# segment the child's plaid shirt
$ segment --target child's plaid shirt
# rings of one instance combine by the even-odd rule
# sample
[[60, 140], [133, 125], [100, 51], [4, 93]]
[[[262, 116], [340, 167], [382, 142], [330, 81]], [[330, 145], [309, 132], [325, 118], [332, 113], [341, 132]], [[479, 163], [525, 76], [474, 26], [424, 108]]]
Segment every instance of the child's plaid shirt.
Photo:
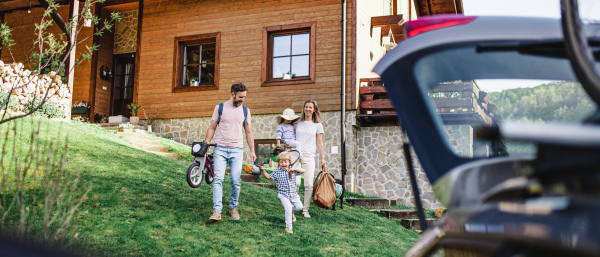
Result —
[[292, 172], [292, 178], [289, 177], [289, 172], [281, 169], [282, 168], [277, 168], [274, 172], [268, 175], [273, 179], [276, 180], [276, 185], [278, 189], [278, 193], [283, 195], [287, 197], [290, 201], [294, 196], [298, 196], [296, 189], [296, 176], [300, 175], [297, 171]]

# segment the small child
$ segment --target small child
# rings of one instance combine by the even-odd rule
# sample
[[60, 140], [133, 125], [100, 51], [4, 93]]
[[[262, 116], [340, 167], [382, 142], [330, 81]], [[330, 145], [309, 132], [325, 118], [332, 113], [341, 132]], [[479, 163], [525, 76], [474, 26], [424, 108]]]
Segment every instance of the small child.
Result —
[[281, 140], [283, 140], [288, 146], [293, 147], [298, 151], [300, 160], [302, 159], [301, 152], [301, 148], [300, 143], [296, 140], [295, 131], [293, 123], [296, 123], [300, 117], [296, 115], [293, 109], [288, 109], [283, 110], [283, 114], [278, 116], [277, 120], [279, 124], [276, 130], [277, 148], [281, 148]]
[[289, 233], [293, 233], [292, 222], [296, 221], [295, 215], [292, 213], [303, 209], [303, 205], [296, 190], [296, 177], [305, 172], [300, 168], [294, 168], [290, 167], [291, 159], [289, 152], [283, 152], [276, 158], [279, 165], [279, 167], [272, 173], [268, 175], [262, 166], [260, 168], [262, 174], [268, 179], [272, 179], [276, 180], [276, 185], [278, 189], [278, 197], [284, 207], [285, 213], [285, 222], [286, 224], [285, 231]]

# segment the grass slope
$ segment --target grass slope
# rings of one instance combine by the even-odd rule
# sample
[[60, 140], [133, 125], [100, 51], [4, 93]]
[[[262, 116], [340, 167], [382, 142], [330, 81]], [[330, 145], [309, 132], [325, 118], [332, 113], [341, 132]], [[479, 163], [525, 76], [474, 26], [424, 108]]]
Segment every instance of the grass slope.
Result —
[[[191, 189], [186, 183], [185, 174], [191, 158], [189, 147], [166, 139], [161, 139], [162, 145], [168, 145], [172, 151], [184, 155], [179, 161], [138, 150], [127, 141], [113, 132], [85, 123], [69, 123], [42, 120], [42, 132], [62, 141], [67, 134], [69, 139], [69, 164], [71, 169], [80, 169], [86, 181], [93, 183], [93, 190], [74, 218], [71, 231], [79, 233], [80, 239], [71, 249], [79, 254], [114, 256], [187, 256], [243, 255], [274, 256], [353, 256], [357, 255], [374, 256], [401, 256], [411, 247], [419, 236], [416, 232], [404, 229], [398, 222], [386, 219], [365, 209], [346, 206], [343, 210], [333, 211], [311, 208], [312, 219], [305, 219], [298, 213], [298, 221], [294, 223], [294, 234], [285, 234], [283, 208], [274, 190], [242, 182], [239, 209], [241, 220], [233, 222], [225, 210], [222, 221], [215, 223], [207, 222], [212, 210], [212, 186], [204, 183], [197, 189]], [[223, 206], [227, 210], [230, 188], [229, 177], [225, 177]], [[29, 122], [23, 122], [23, 132], [30, 130]]]

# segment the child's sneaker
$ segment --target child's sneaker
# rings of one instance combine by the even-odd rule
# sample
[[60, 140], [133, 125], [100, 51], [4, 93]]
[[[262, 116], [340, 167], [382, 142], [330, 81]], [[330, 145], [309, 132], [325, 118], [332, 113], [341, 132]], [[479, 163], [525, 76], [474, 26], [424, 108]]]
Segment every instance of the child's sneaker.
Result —
[[293, 230], [292, 227], [286, 227], [285, 230], [287, 233], [293, 234]]
[[312, 217], [308, 214], [310, 213], [306, 211], [301, 214], [303, 214], [305, 218], [308, 218]]
[[295, 222], [296, 220], [296, 218], [294, 214], [292, 216], [292, 222]]

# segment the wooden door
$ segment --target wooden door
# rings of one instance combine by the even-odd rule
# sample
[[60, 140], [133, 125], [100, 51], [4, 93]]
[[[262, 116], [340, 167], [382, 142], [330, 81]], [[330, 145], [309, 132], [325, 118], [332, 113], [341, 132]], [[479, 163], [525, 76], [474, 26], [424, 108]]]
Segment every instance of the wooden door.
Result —
[[133, 102], [134, 83], [135, 67], [135, 55], [133, 52], [132, 54], [114, 55], [114, 66], [113, 73], [114, 75], [112, 93], [112, 109], [111, 116], [124, 115], [122, 116], [130, 117], [131, 115], [130, 110], [126, 107]]

